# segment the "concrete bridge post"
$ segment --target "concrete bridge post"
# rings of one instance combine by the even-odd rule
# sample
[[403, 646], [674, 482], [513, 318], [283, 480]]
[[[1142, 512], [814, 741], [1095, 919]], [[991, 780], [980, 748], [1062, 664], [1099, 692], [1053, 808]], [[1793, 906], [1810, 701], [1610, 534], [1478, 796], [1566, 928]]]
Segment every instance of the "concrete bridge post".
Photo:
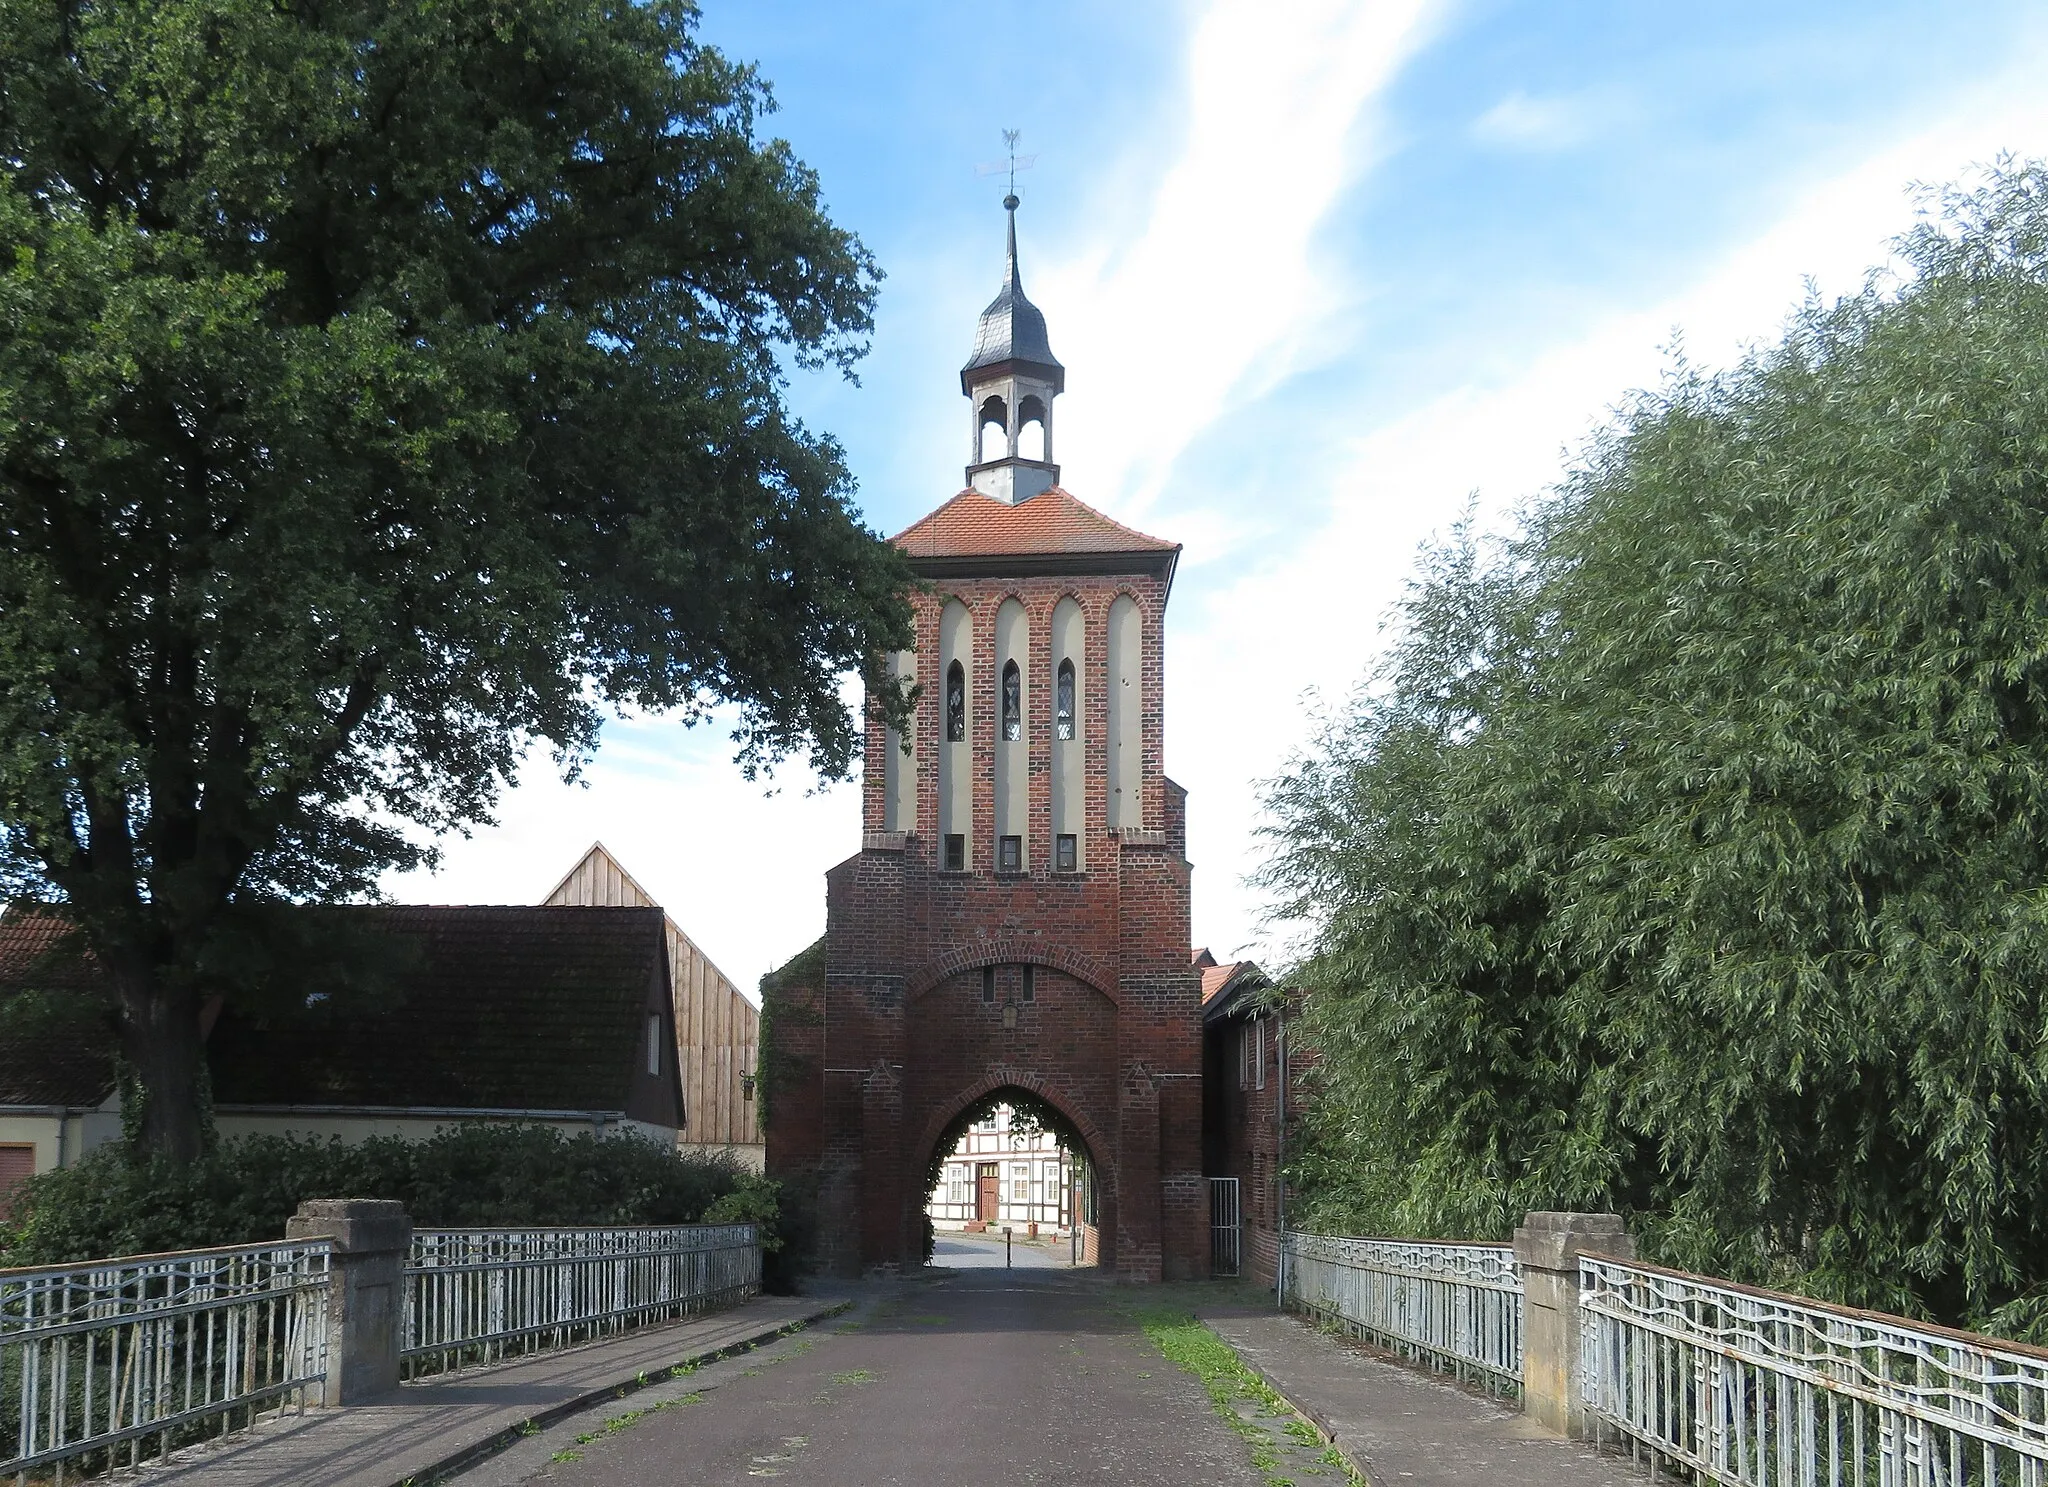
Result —
[[322, 1401], [327, 1405], [353, 1405], [398, 1388], [404, 1321], [404, 1274], [412, 1238], [412, 1219], [396, 1200], [332, 1199], [304, 1201], [287, 1223], [287, 1240], [330, 1238], [333, 1243], [333, 1268], [329, 1295], [327, 1372]]
[[1586, 1433], [1581, 1387], [1580, 1344], [1579, 1260], [1582, 1253], [1634, 1259], [1634, 1245], [1619, 1215], [1532, 1211], [1514, 1233], [1514, 1248], [1523, 1286], [1523, 1412], [1548, 1432], [1581, 1439]]

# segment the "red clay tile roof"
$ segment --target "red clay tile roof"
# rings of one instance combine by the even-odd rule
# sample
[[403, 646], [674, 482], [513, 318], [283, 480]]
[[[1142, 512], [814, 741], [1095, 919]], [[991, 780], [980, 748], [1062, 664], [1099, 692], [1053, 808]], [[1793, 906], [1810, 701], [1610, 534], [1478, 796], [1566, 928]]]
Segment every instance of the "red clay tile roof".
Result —
[[1057, 485], [1014, 506], [967, 489], [896, 536], [893, 541], [912, 558], [934, 558], [1117, 553], [1178, 553], [1179, 545], [1129, 529], [1094, 510]]
[[1202, 968], [1202, 999], [1205, 1005], [1227, 985], [1243, 963], [1231, 963], [1220, 965], [1213, 964]]

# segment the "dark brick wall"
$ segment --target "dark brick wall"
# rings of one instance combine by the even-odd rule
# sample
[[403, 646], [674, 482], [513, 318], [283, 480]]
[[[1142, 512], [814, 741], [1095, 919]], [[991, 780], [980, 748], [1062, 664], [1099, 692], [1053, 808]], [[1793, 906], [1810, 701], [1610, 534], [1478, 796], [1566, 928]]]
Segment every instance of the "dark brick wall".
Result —
[[[824, 973], [814, 988], [772, 985], [770, 1019], [779, 1050], [788, 1010], [816, 1017], [793, 1025], [789, 1053], [776, 1053], [779, 1077], [806, 1084], [802, 1092], [776, 1087], [767, 1137], [770, 1172], [818, 1179], [832, 1270], [919, 1263], [926, 1173], [940, 1138], [968, 1105], [1003, 1088], [1030, 1091], [1058, 1109], [1082, 1136], [1099, 1178], [1100, 1261], [1128, 1280], [1176, 1279], [1207, 1274], [1207, 1206], [1201, 1166], [1202, 1120], [1199, 976], [1189, 964], [1190, 867], [1185, 859], [1185, 793], [1162, 774], [1163, 584], [1154, 576], [1131, 577], [946, 579], [916, 598], [921, 698], [914, 735], [915, 829], [884, 835], [883, 730], [869, 727], [863, 849], [827, 874], [828, 924]], [[938, 624], [945, 603], [957, 597], [970, 609], [978, 695], [972, 708], [973, 830], [968, 872], [939, 870], [937, 741], [942, 735]], [[1024, 603], [1030, 628], [1026, 713], [1028, 872], [994, 873], [995, 615], [1010, 596]], [[1082, 604], [1085, 626], [1081, 720], [1085, 778], [1083, 872], [1052, 873], [1053, 609], [1068, 594]], [[1126, 592], [1144, 620], [1141, 828], [1107, 831], [1108, 610]], [[997, 968], [996, 1003], [981, 1001], [982, 967]], [[1021, 1003], [1022, 965], [1033, 965], [1034, 1001]]]

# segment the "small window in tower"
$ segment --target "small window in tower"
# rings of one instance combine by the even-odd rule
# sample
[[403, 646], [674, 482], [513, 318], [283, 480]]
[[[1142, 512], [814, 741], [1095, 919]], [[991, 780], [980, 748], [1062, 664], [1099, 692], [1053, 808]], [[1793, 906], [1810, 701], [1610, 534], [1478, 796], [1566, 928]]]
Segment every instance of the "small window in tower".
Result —
[[1020, 669], [1013, 659], [1005, 663], [1001, 675], [1001, 716], [1002, 736], [1007, 741], [1018, 741], [1022, 736], [1021, 687]]
[[955, 661], [948, 667], [946, 694], [946, 737], [949, 742], [964, 742], [966, 738], [966, 690], [964, 669], [959, 661]]
[[1020, 835], [1004, 835], [998, 838], [998, 870], [1007, 873], [1016, 873], [1022, 871]]
[[1058, 667], [1056, 693], [1056, 736], [1061, 742], [1075, 739], [1075, 669], [1071, 659], [1062, 659]]
[[662, 1069], [661, 1053], [662, 1033], [662, 1018], [657, 1014], [650, 1013], [647, 1018], [647, 1073], [652, 1076], [659, 1076]]
[[[983, 1002], [991, 1004], [995, 1001], [995, 967], [987, 966], [982, 969], [982, 986], [981, 993]], [[987, 1129], [994, 1129], [996, 1124], [992, 1115], [987, 1122]]]
[[1022, 980], [1021, 1001], [1028, 1003], [1035, 1001], [1035, 978], [1033, 966], [1027, 964], [1022, 967]]
[[942, 871], [959, 872], [965, 870], [965, 833], [946, 833], [943, 839]]
[[1078, 870], [1078, 850], [1077, 835], [1072, 833], [1063, 833], [1056, 836], [1055, 843], [1055, 870], [1059, 872], [1074, 872]]

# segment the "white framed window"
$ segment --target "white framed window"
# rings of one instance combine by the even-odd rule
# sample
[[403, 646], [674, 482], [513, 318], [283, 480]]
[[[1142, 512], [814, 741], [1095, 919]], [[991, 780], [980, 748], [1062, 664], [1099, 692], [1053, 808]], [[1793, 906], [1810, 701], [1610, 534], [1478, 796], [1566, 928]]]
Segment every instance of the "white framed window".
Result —
[[658, 1014], [650, 1013], [647, 1018], [647, 1073], [652, 1076], [659, 1076], [662, 1071], [661, 1049], [663, 1020]]
[[1265, 1053], [1264, 1018], [1259, 1018], [1254, 1020], [1255, 1040], [1255, 1087], [1260, 1090], [1265, 1089]]

